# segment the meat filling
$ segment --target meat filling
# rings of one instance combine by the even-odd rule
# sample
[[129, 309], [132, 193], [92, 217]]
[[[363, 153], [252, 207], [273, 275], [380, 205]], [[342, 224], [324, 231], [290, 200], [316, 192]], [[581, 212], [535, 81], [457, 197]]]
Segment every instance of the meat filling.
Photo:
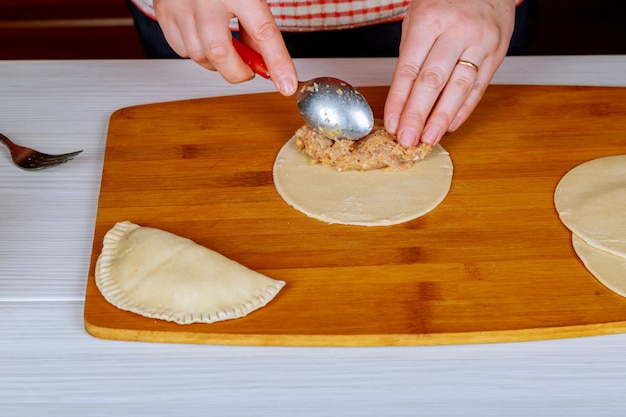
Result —
[[313, 163], [318, 163], [324, 166], [331, 167], [339, 171], [357, 170], [362, 171], [377, 169], [393, 171], [399, 171], [408, 169], [416, 162], [427, 156], [431, 150], [431, 146], [424, 144], [414, 147], [405, 148], [397, 143], [396, 137], [385, 130], [381, 123], [377, 122], [369, 135], [357, 141], [344, 140], [333, 140], [316, 132], [306, 124], [295, 132], [296, 144], [301, 151], [310, 157]]

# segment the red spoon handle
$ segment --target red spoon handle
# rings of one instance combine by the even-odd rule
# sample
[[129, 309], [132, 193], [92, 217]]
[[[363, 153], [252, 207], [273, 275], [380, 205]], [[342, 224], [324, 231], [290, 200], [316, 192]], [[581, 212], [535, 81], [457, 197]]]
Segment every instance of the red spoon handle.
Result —
[[267, 79], [270, 79], [270, 75], [262, 56], [254, 50], [248, 46], [241, 42], [235, 38], [232, 38], [232, 42], [237, 52], [246, 64], [251, 68], [253, 72]]

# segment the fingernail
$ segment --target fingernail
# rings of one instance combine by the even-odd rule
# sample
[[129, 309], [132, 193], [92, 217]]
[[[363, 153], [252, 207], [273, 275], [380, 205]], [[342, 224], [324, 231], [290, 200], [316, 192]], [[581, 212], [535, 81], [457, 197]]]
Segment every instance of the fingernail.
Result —
[[406, 147], [413, 146], [416, 141], [417, 135], [415, 130], [411, 128], [406, 128], [400, 132], [398, 139], [398, 141], [401, 145]]
[[392, 115], [388, 120], [387, 127], [387, 131], [392, 134], [396, 134], [398, 128], [400, 116], [398, 115]]
[[297, 83], [292, 77], [287, 74], [281, 76], [277, 81], [276, 85], [280, 93], [286, 96], [290, 96], [290, 95], [294, 94], [297, 88]]
[[421, 139], [422, 142], [427, 144], [434, 145], [439, 141], [441, 135], [441, 131], [438, 126], [431, 125], [426, 128], [423, 133]]

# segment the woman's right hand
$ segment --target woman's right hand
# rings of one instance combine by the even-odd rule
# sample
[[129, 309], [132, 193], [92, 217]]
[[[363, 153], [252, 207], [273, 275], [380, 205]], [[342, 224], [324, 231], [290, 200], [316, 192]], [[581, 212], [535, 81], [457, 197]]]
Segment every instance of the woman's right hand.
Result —
[[263, 56], [273, 81], [282, 95], [293, 95], [297, 88], [297, 74], [280, 32], [266, 3], [258, 0], [154, 0], [154, 6], [157, 19], [167, 41], [175, 52], [182, 57], [188, 57], [203, 67], [220, 73], [224, 79], [231, 83], [238, 83], [253, 79], [254, 74], [238, 55], [232, 44], [229, 22], [235, 16], [239, 22], [241, 40]]

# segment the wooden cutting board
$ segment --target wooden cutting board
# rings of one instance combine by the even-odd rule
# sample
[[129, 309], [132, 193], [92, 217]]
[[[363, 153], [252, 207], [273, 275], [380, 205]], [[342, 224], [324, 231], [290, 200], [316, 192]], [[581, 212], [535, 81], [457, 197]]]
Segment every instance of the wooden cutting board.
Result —
[[[270, 93], [143, 105], [115, 111], [110, 120], [84, 314], [86, 331], [100, 338], [168, 342], [255, 345], [308, 345], [321, 346], [418, 345], [520, 341], [626, 332], [626, 299], [605, 288], [586, 270], [573, 251], [570, 232], [560, 222], [552, 201], [557, 181], [572, 167], [591, 159], [626, 152], [626, 88], [531, 86], [491, 86], [469, 121], [456, 133], [448, 134], [441, 143], [450, 153], [455, 167], [451, 192], [441, 205], [423, 217], [401, 225], [382, 227], [331, 225], [312, 219], [289, 207], [273, 189], [272, 166], [276, 154], [302, 122], [293, 99]], [[261, 273], [288, 283], [268, 306], [244, 318], [212, 324], [177, 325], [118, 310], [103, 299], [94, 283], [94, 265], [107, 230], [122, 220], [166, 230], [191, 239]], [[387, 87], [360, 88], [372, 105], [376, 116], [381, 118]]]

